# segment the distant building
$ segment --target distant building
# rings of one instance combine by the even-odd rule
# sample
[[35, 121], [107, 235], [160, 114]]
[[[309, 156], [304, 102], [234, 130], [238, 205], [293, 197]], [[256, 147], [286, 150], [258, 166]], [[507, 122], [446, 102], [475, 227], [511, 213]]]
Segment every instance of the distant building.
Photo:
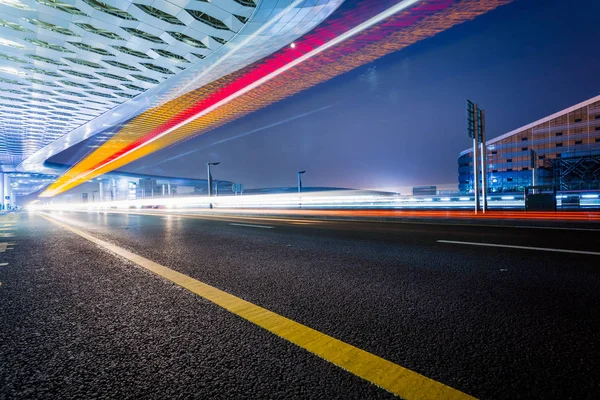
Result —
[[[600, 190], [600, 95], [588, 100], [491, 140], [487, 141], [487, 162], [488, 192], [494, 193], [523, 191], [525, 187], [532, 185], [532, 162], [536, 169], [537, 185], [555, 186], [559, 190]], [[473, 193], [473, 158], [472, 149], [467, 149], [460, 153], [458, 160], [459, 192], [466, 193]], [[531, 159], [533, 149], [535, 158]]]
[[427, 195], [433, 195], [433, 196], [437, 195], [437, 186], [417, 186], [413, 187], [412, 192], [414, 196]]

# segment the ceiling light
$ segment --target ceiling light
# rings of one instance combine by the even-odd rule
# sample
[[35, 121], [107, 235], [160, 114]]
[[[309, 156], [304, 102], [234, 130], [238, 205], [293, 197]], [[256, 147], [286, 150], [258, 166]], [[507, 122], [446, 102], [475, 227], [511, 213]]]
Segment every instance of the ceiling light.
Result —
[[34, 11], [34, 9], [30, 7], [18, 0], [0, 0], [0, 4], [24, 10], [30, 11]]
[[0, 72], [5, 73], [17, 75], [22, 76], [28, 75], [26, 73], [22, 71], [12, 67], [0, 66]]
[[[23, 49], [26, 47], [22, 45], [17, 42], [7, 39], [0, 37], [0, 45]], [[0, 0], [0, 4], [2, 1], [3, 0]]]

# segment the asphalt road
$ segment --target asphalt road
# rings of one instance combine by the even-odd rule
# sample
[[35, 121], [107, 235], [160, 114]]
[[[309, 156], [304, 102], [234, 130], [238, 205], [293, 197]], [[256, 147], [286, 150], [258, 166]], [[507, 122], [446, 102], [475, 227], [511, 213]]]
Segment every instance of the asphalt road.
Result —
[[[475, 397], [487, 399], [600, 399], [600, 231], [360, 222], [281, 220], [253, 218], [189, 218], [185, 217], [87, 213], [53, 214], [69, 225], [208, 284]], [[0, 216], [0, 399], [93, 398], [175, 398], [272, 399], [287, 398], [350, 399], [393, 398], [392, 394], [221, 308], [36, 215], [24, 213]]]

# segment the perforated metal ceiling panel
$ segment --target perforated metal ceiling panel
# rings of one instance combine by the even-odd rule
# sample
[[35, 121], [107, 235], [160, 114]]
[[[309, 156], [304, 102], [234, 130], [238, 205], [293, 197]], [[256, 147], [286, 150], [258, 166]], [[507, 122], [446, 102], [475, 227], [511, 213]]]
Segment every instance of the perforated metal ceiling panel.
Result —
[[298, 1], [288, 0], [133, 0], [0, 0], [0, 166], [6, 171], [23, 162], [21, 170], [44, 173], [43, 162], [49, 157], [76, 143], [144, 110], [204, 85], [275, 51], [314, 27], [340, 5], [343, 0]]

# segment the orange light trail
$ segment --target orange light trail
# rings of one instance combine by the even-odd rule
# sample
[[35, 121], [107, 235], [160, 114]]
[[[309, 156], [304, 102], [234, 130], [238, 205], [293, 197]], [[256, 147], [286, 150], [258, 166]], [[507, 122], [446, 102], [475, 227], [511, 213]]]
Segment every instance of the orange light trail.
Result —
[[[459, 24], [473, 19], [513, 0], [411, 0], [412, 7], [403, 11], [396, 3], [397, 11], [371, 25], [363, 16], [364, 7], [357, 12], [346, 15], [325, 25], [296, 43], [295, 47], [287, 47], [262, 61], [229, 75], [199, 89], [187, 93], [163, 105], [149, 110], [134, 118], [110, 139], [62, 175], [42, 193], [41, 197], [52, 197], [100, 175], [104, 174], [161, 149], [209, 131], [250, 113], [393, 52], [397, 51]], [[366, 24], [362, 30], [356, 30], [362, 24]]]
[[[206, 212], [206, 210], [197, 210], [208, 215], [217, 213], [234, 214], [272, 215], [281, 216], [341, 217], [346, 218], [388, 218], [401, 220], [409, 218], [446, 219], [473, 220], [526, 220], [549, 221], [567, 221], [600, 222], [600, 212], [588, 212], [584, 211], [574, 212], [536, 212], [514, 211], [488, 211], [484, 214], [480, 213], [476, 214], [472, 211], [452, 210], [349, 210], [287, 210], [243, 209], [231, 210], [219, 209], [212, 212]], [[190, 211], [186, 209], [183, 213]]]

